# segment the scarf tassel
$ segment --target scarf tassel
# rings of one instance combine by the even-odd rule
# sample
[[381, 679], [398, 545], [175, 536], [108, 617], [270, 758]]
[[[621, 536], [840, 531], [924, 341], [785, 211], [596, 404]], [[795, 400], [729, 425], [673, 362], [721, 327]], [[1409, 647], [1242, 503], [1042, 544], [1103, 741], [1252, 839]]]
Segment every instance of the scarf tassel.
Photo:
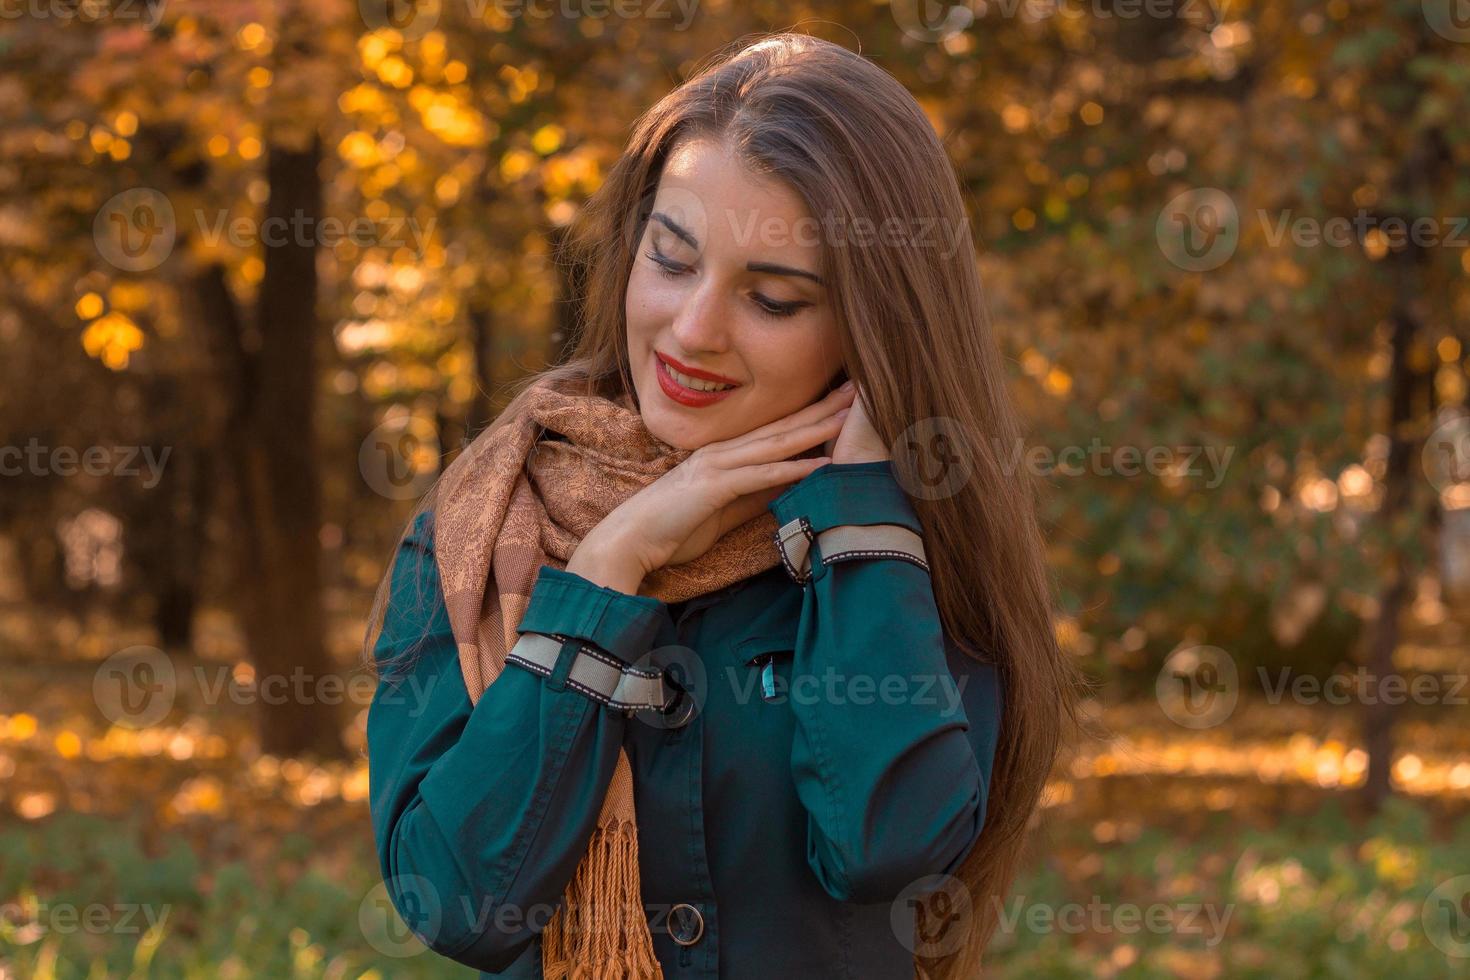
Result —
[[612, 826], [599, 826], [594, 830], [585, 859], [581, 861], [564, 895], [564, 902], [542, 932], [542, 963], [544, 980], [662, 980], [663, 974], [654, 953], [647, 920], [642, 905], [629, 899], [639, 895], [637, 835], [635, 825], [619, 823]]

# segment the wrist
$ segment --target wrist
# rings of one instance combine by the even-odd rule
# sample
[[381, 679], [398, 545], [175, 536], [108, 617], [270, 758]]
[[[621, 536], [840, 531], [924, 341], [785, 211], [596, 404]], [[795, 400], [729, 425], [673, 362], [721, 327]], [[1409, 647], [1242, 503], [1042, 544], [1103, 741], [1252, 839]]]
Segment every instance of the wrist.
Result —
[[636, 595], [644, 577], [643, 570], [627, 558], [630, 553], [616, 542], [598, 535], [595, 528], [578, 546], [567, 563], [566, 570], [598, 585], [631, 595]]
[[832, 464], [848, 464], [892, 461], [889, 453], [879, 450], [851, 449], [840, 453], [835, 451], [832, 455]]

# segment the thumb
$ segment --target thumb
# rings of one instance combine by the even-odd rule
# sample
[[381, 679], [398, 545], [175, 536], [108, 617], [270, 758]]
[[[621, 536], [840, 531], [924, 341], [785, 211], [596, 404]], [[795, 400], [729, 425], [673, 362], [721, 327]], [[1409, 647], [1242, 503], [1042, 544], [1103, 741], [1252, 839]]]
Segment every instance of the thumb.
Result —
[[738, 498], [723, 509], [721, 516], [721, 534], [740, 525], [766, 511], [769, 504], [788, 489], [783, 484], [747, 494]]

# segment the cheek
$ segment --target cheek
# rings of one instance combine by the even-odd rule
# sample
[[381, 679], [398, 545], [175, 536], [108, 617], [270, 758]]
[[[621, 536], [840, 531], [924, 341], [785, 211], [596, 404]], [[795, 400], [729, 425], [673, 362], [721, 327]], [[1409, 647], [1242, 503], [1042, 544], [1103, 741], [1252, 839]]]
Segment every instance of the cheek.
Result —
[[652, 341], [665, 324], [673, 322], [678, 316], [680, 298], [674, 285], [666, 281], [655, 272], [648, 270], [640, 264], [630, 274], [625, 299], [625, 311], [630, 340], [642, 339], [646, 341]]
[[777, 331], [755, 343], [750, 359], [754, 375], [760, 380], [758, 387], [765, 388], [768, 397], [785, 410], [778, 414], [788, 414], [809, 404], [824, 391], [827, 381], [840, 365], [840, 353], [834, 332], [823, 326], [810, 325], [784, 336]]
[[636, 265], [629, 277], [625, 295], [625, 314], [631, 336], [637, 335], [652, 317], [649, 287], [645, 276]]

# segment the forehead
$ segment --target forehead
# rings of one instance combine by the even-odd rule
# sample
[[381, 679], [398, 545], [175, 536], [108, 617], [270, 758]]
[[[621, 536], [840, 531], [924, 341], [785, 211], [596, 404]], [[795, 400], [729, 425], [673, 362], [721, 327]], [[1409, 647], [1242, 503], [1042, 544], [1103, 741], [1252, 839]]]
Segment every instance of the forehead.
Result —
[[750, 237], [751, 245], [760, 244], [760, 236], [784, 229], [784, 238], [791, 238], [798, 222], [811, 217], [803, 199], [781, 180], [752, 173], [725, 143], [699, 138], [683, 140], [672, 149], [663, 167], [654, 206], [700, 237]]

